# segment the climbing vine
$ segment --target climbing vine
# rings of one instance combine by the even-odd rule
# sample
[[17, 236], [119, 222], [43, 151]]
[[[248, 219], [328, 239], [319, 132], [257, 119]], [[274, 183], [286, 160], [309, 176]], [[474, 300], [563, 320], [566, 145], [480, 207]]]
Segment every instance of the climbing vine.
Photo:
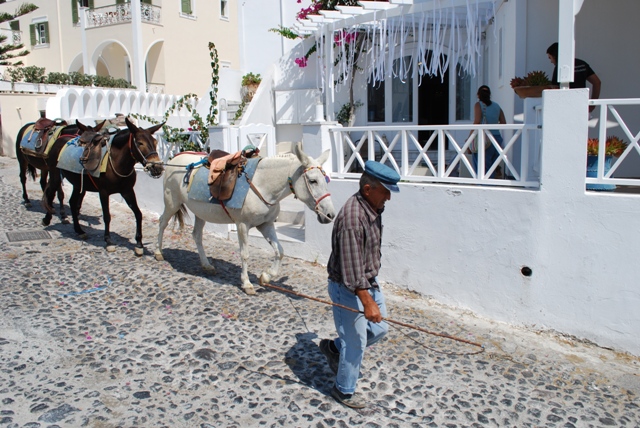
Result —
[[[131, 116], [137, 119], [141, 119], [153, 124], [165, 123], [162, 128], [164, 133], [164, 137], [167, 142], [178, 144], [181, 151], [198, 151], [202, 150], [198, 143], [190, 141], [190, 135], [184, 133], [188, 131], [199, 131], [202, 142], [208, 140], [208, 127], [212, 126], [216, 124], [215, 119], [218, 113], [217, 106], [217, 97], [219, 78], [219, 62], [217, 50], [211, 41], [208, 46], [210, 51], [212, 74], [211, 90], [209, 91], [209, 95], [211, 104], [207, 115], [205, 121], [195, 108], [199, 100], [197, 95], [192, 93], [187, 94], [178, 99], [168, 108], [163, 117], [162, 122], [148, 116], [139, 114], [131, 114]], [[182, 110], [186, 109], [192, 117], [189, 123], [189, 129], [173, 127], [166, 123], [173, 112]]]

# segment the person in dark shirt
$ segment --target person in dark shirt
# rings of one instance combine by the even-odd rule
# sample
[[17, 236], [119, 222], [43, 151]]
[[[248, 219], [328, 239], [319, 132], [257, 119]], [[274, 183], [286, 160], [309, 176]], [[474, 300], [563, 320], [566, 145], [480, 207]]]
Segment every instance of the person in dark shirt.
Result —
[[381, 163], [369, 160], [365, 164], [365, 169], [360, 179], [359, 191], [349, 198], [335, 219], [331, 239], [332, 251], [327, 265], [328, 277], [328, 292], [334, 303], [354, 309], [355, 312], [333, 305], [333, 317], [338, 336], [335, 340], [325, 339], [321, 340], [319, 345], [321, 352], [325, 355], [336, 378], [331, 394], [339, 403], [352, 408], [363, 408], [367, 405], [365, 399], [355, 391], [365, 349], [383, 338], [388, 331], [388, 325], [383, 319], [386, 315], [386, 306], [384, 296], [376, 279], [381, 265], [382, 215], [386, 201], [390, 200], [391, 192], [399, 192], [398, 182], [401, 178], [395, 170]]
[[[601, 81], [597, 75], [589, 65], [589, 64], [582, 60], [575, 57], [574, 64], [574, 81], [570, 83], [570, 88], [585, 88], [587, 87], [586, 83], [589, 82], [592, 86], [590, 97], [590, 99], [598, 99], [600, 95], [601, 85]], [[551, 80], [553, 85], [559, 85], [557, 77], [558, 42], [551, 44], [547, 50], [547, 55], [554, 67], [553, 75]], [[590, 112], [594, 110], [595, 106], [590, 106], [589, 109]]]

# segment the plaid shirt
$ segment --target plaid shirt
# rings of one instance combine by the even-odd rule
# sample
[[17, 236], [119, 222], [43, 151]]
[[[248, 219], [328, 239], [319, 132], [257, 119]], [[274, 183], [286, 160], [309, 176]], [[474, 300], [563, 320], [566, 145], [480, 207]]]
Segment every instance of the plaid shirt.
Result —
[[354, 292], [358, 289], [367, 289], [378, 285], [374, 282], [381, 265], [381, 243], [382, 231], [381, 212], [376, 213], [359, 192], [347, 200], [334, 221], [332, 236], [332, 249], [327, 268], [329, 279], [335, 282], [341, 283]]

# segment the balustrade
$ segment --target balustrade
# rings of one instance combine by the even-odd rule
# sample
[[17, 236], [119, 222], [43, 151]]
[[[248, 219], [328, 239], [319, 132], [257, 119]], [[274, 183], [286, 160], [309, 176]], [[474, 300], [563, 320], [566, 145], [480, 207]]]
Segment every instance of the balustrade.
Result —
[[[527, 175], [532, 169], [530, 164], [538, 161], [537, 157], [529, 155], [529, 144], [533, 138], [538, 138], [538, 126], [533, 124], [495, 125], [468, 125], [422, 126], [334, 127], [330, 129], [333, 139], [332, 144], [337, 162], [333, 176], [345, 178], [357, 178], [363, 169], [365, 161], [371, 159], [386, 163], [398, 171], [402, 180], [414, 182], [433, 182], [481, 184], [518, 187], [539, 187], [538, 179]], [[485, 141], [495, 147], [499, 155], [496, 161], [485, 169], [485, 155], [481, 149], [478, 155], [478, 169], [474, 168], [468, 150], [473, 137], [479, 138], [478, 146], [483, 148]], [[500, 146], [489, 130], [500, 130], [504, 137], [504, 144]], [[500, 165], [503, 171], [504, 179], [496, 179], [490, 178]], [[418, 136], [426, 131], [431, 134], [428, 138], [420, 140]]]
[[[93, 28], [131, 22], [132, 16], [130, 3], [110, 5], [86, 10], [87, 28]], [[161, 14], [161, 7], [143, 3], [141, 5], [141, 21], [154, 24], [160, 24]]]
[[[640, 170], [635, 174], [633, 178], [614, 178], [614, 176], [622, 170], [622, 163], [632, 155], [630, 154], [636, 152], [636, 165], [637, 163], [637, 157], [640, 152], [640, 132], [635, 134], [631, 131], [630, 127], [622, 117], [620, 107], [627, 109], [633, 113], [626, 117], [630, 117], [637, 122], [638, 113], [640, 106], [640, 99], [636, 98], [634, 99], [606, 99], [590, 100], [589, 105], [600, 106], [598, 119], [591, 119], [592, 122], [598, 122], [594, 125], [599, 129], [597, 133], [600, 144], [600, 149], [598, 153], [598, 166], [597, 177], [593, 178], [586, 178], [586, 184], [592, 184], [617, 185], [640, 186]], [[609, 170], [605, 172], [605, 159], [604, 150], [606, 138], [612, 134], [609, 128], [620, 127], [614, 134], [629, 143], [627, 147], [624, 151], [612, 164]], [[635, 160], [629, 159], [630, 163]]]

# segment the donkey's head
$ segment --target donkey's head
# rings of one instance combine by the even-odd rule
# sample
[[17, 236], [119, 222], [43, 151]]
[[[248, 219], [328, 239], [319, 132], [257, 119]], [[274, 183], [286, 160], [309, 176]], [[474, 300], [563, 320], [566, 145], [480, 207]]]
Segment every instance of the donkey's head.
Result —
[[126, 117], [125, 122], [133, 137], [132, 146], [132, 153], [135, 159], [143, 165], [145, 171], [149, 173], [154, 178], [159, 178], [165, 170], [157, 151], [158, 144], [153, 135], [156, 132], [165, 124], [163, 123], [155, 125], [146, 129], [139, 128]]
[[290, 183], [291, 189], [297, 198], [304, 202], [311, 209], [317, 213], [317, 218], [320, 223], [329, 223], [335, 218], [335, 210], [328, 189], [329, 177], [322, 168], [322, 164], [328, 159], [330, 151], [326, 150], [316, 160], [309, 156], [302, 151], [302, 145], [299, 141], [294, 147], [293, 152], [300, 162], [301, 166], [290, 178]]

